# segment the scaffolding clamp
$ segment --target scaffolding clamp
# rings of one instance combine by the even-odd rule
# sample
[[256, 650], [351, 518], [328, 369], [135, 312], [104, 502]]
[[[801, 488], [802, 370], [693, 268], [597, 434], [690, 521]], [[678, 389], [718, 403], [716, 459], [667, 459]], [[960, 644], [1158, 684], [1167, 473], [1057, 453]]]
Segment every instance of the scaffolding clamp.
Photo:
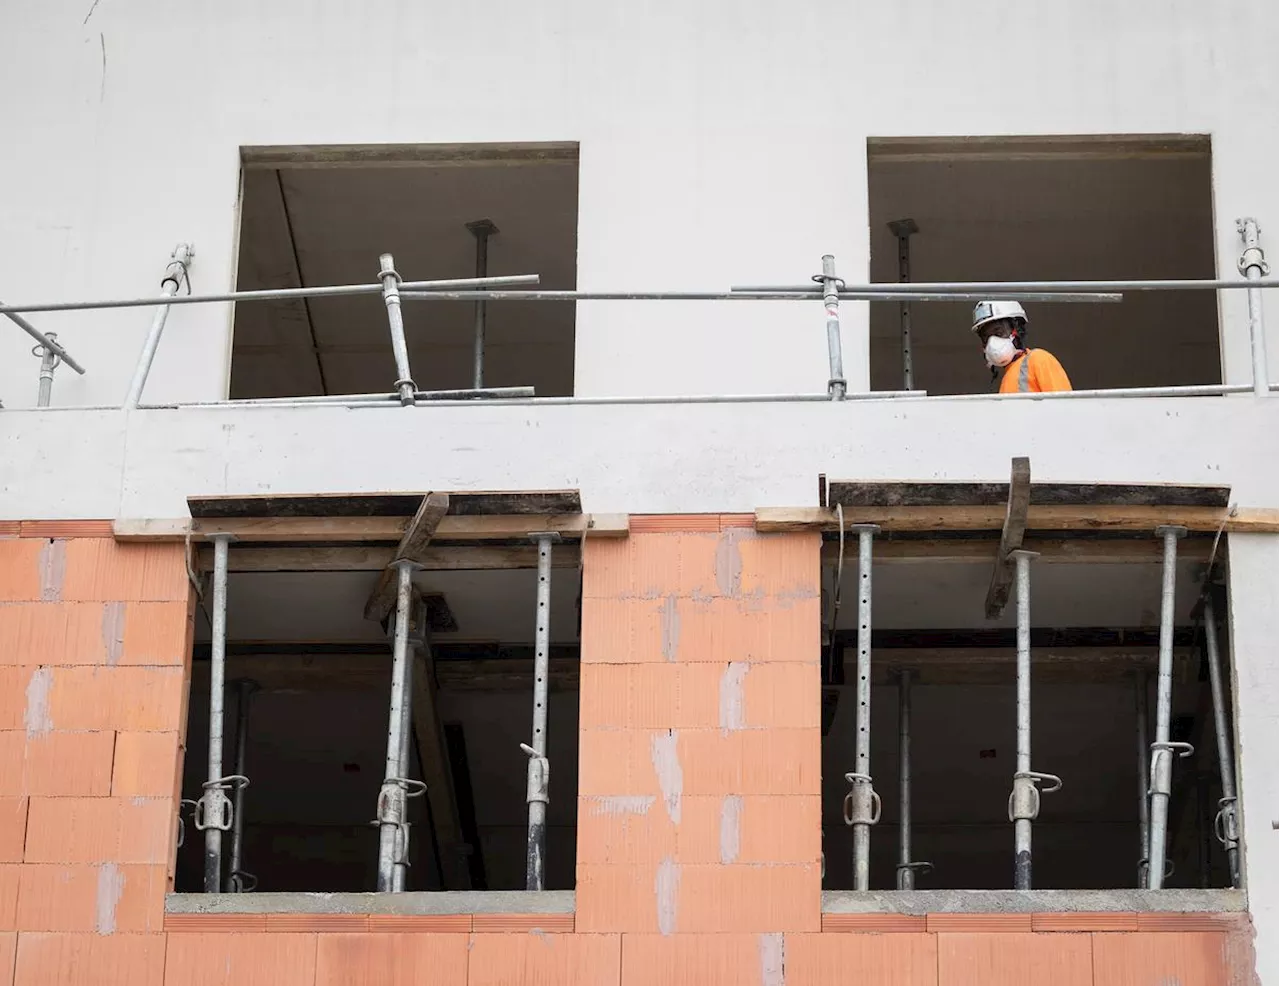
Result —
[[407, 799], [425, 795], [427, 790], [425, 782], [411, 778], [387, 777], [381, 786], [377, 803], [377, 817], [370, 824], [380, 828], [393, 827], [395, 831], [394, 861], [398, 864], [407, 865], [408, 832], [410, 824], [407, 820]]
[[1172, 790], [1172, 768], [1174, 751], [1178, 751], [1179, 757], [1186, 758], [1193, 755], [1195, 749], [1190, 743], [1177, 741], [1157, 742], [1151, 744], [1152, 755], [1150, 785], [1151, 794], [1170, 795]]
[[1233, 797], [1224, 797], [1219, 800], [1219, 809], [1214, 819], [1214, 832], [1219, 842], [1227, 849], [1232, 849], [1238, 846], [1239, 838], [1236, 805], [1237, 799]]
[[880, 797], [873, 789], [871, 775], [851, 772], [845, 774], [845, 779], [852, 784], [850, 792], [845, 796], [843, 808], [844, 821], [847, 826], [878, 824], [881, 816], [882, 805]]
[[[1063, 787], [1062, 779], [1056, 775], [1033, 771], [1019, 771], [1014, 774], [1014, 785], [1008, 801], [1008, 817], [1011, 822], [1022, 820], [1032, 821], [1038, 817], [1041, 805], [1040, 794], [1054, 793]], [[1052, 783], [1051, 787], [1039, 788], [1038, 783]]]
[[183, 818], [182, 813], [184, 807], [189, 807], [194, 811], [198, 805], [197, 801], [190, 799], [180, 799], [176, 816], [177, 830], [176, 847], [181, 849], [185, 840], [185, 822]]
[[527, 803], [531, 804], [536, 803], [549, 804], [549, 759], [541, 755], [531, 746], [521, 743], [519, 748], [528, 755], [527, 786]]
[[250, 784], [248, 776], [233, 774], [203, 783], [204, 793], [198, 801], [194, 802], [193, 821], [197, 830], [202, 831], [213, 829], [225, 832], [231, 830], [233, 818], [233, 809], [231, 800], [227, 796], [226, 791], [246, 787]]

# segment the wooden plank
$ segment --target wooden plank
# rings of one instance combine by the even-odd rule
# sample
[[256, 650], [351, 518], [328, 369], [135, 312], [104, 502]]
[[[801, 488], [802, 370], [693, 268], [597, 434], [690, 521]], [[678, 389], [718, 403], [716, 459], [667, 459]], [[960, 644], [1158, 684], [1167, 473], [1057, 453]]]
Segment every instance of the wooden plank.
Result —
[[[414, 513], [428, 491], [393, 493], [334, 493], [287, 495], [271, 494], [189, 497], [187, 503], [192, 517], [206, 519], [298, 517], [406, 517]], [[461, 516], [500, 514], [553, 514], [581, 512], [581, 500], [578, 490], [554, 490], [550, 491], [445, 491], [450, 498], [450, 514]]]
[[[116, 540], [124, 542], [181, 542], [189, 536], [196, 541], [207, 540], [209, 534], [220, 532], [232, 534], [238, 542], [295, 544], [308, 542], [341, 543], [398, 542], [406, 529], [409, 517], [271, 517], [177, 520], [117, 520], [112, 525]], [[525, 541], [533, 532], [554, 531], [569, 539], [585, 537], [626, 537], [629, 532], [629, 516], [625, 514], [569, 514], [456, 516], [446, 514], [436, 531], [436, 541]]]
[[395, 560], [404, 560], [417, 561], [426, 550], [450, 506], [450, 495], [432, 492], [425, 495], [404, 533], [395, 554]]
[[998, 619], [1007, 603], [1015, 572], [1011, 553], [1021, 547], [1026, 529], [1031, 490], [1030, 462], [1028, 457], [1014, 457], [1011, 467], [1011, 479], [1008, 489], [1008, 499], [1001, 537], [994, 561], [991, 581], [985, 603], [986, 619]]
[[[1037, 506], [1068, 505], [1113, 506], [1174, 506], [1227, 507], [1231, 487], [1204, 485], [1100, 483], [1041, 483], [1032, 484], [1030, 503]], [[922, 506], [999, 505], [1008, 501], [1009, 483], [927, 482], [856, 482], [830, 481], [827, 506], [844, 505], [846, 512], [853, 507], [882, 506]]]
[[[1238, 508], [1230, 515], [1227, 508], [1207, 507], [1093, 506], [1031, 506], [1028, 511], [1027, 531], [1126, 531], [1147, 533], [1162, 525], [1181, 525], [1194, 532], [1213, 533], [1221, 528], [1228, 533], [1280, 534], [1280, 512], [1271, 508]], [[1003, 527], [1004, 507], [976, 506], [932, 507], [905, 506], [901, 507], [867, 507], [844, 511], [846, 526], [857, 523], [876, 523], [885, 531], [998, 531]], [[756, 530], [764, 534], [837, 529], [834, 510], [818, 507], [767, 507], [756, 509]]]
[[[1055, 563], [1084, 564], [1161, 564], [1163, 545], [1154, 538], [1077, 538], [1023, 537], [1023, 548], [1040, 553], [1036, 564]], [[994, 556], [1000, 542], [996, 538], [977, 537], [973, 538], [933, 538], [907, 539], [877, 538], [874, 549], [875, 564], [938, 564], [986, 562]], [[1207, 562], [1213, 541], [1209, 534], [1187, 538], [1179, 543], [1178, 560]], [[822, 564], [830, 566], [836, 563], [838, 548], [834, 541], [825, 541], [822, 547]], [[846, 544], [846, 564], [850, 558]], [[231, 556], [234, 561], [236, 553], [233, 549]]]
[[[389, 546], [266, 546], [235, 544], [229, 553], [227, 569], [231, 572], [310, 572], [333, 571], [382, 571], [392, 560], [396, 549]], [[497, 546], [478, 543], [473, 545], [455, 546], [430, 545], [419, 557], [420, 568], [431, 571], [451, 571], [521, 569], [537, 569], [537, 545]], [[560, 550], [553, 553], [552, 568], [578, 568], [580, 564], [579, 552]], [[197, 553], [198, 571], [211, 571], [213, 562], [212, 549], [204, 545]], [[1180, 555], [1190, 542], [1185, 540], [1180, 546]]]
[[426, 783], [436, 841], [439, 848], [445, 888], [449, 890], [466, 890], [471, 888], [471, 876], [464, 845], [460, 816], [438, 706], [434, 658], [429, 645], [414, 649], [411, 685], [411, 721], [422, 770], [422, 780]]

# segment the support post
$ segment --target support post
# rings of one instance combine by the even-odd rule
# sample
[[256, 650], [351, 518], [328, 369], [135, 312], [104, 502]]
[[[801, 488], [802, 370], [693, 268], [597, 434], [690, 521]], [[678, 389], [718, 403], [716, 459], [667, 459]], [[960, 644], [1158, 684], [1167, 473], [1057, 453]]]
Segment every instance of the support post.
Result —
[[406, 780], [401, 786], [406, 800], [393, 872], [393, 892], [406, 891], [409, 862], [410, 828], [407, 799], [425, 791], [425, 784], [407, 780], [411, 762], [411, 733], [414, 666], [426, 644], [427, 623], [425, 600], [415, 592], [411, 592], [410, 613], [408, 620], [408, 650], [405, 658], [402, 712], [400, 719], [400, 774]]
[[[1016, 702], [1016, 766], [1009, 803], [1009, 818], [1014, 824], [1015, 848], [1014, 887], [1020, 890], [1032, 890], [1032, 823], [1038, 817], [1041, 794], [1059, 790], [1063, 783], [1057, 776], [1032, 770], [1031, 739], [1031, 661], [1030, 562], [1038, 553], [1020, 549], [1011, 553], [1015, 564], [1017, 627]], [[1052, 782], [1053, 786], [1041, 789], [1036, 785], [1043, 781]]]
[[526, 890], [545, 890], [545, 868], [546, 812], [549, 801], [549, 762], [547, 758], [547, 713], [549, 689], [550, 593], [552, 545], [561, 539], [557, 532], [540, 532], [532, 535], [538, 546], [537, 588], [536, 592], [532, 735], [531, 745], [521, 744], [521, 749], [528, 755], [527, 780], [528, 830], [526, 869]]
[[1206, 653], [1210, 679], [1218, 760], [1222, 794], [1214, 821], [1215, 834], [1227, 853], [1232, 887], [1240, 887], [1239, 846], [1239, 832], [1233, 750], [1230, 738], [1226, 693], [1218, 645], [1216, 618], [1212, 587], [1206, 586], [1203, 611]]
[[[898, 274], [900, 283], [910, 283], [910, 236], [920, 230], [914, 219], [907, 218], [889, 222], [887, 225], [896, 238], [898, 245]], [[913, 366], [910, 309], [909, 303], [904, 301], [900, 305], [900, 322], [904, 389], [913, 389]]]
[[899, 699], [899, 848], [897, 872], [897, 890], [915, 890], [916, 871], [927, 872], [933, 868], [931, 863], [913, 861], [911, 845], [911, 768], [910, 749], [912, 694], [912, 670], [904, 669], [898, 675]]
[[[1269, 392], [1266, 346], [1261, 289], [1250, 286], [1247, 291], [1253, 386], [1255, 397], [1266, 397]], [[1260, 228], [1255, 218], [1237, 219], [1237, 228], [1245, 246], [1238, 263], [1238, 269], [1247, 280], [1258, 281], [1271, 272], [1260, 245]]]
[[1150, 749], [1149, 716], [1148, 708], [1149, 676], [1145, 670], [1136, 674], [1135, 687], [1135, 719], [1137, 746], [1138, 780], [1139, 859], [1138, 864], [1138, 886], [1143, 889], [1147, 884], [1147, 873], [1150, 838], [1150, 794], [1148, 782], [1149, 772], [1148, 758]]
[[1176, 580], [1177, 540], [1187, 535], [1186, 527], [1162, 526], [1155, 531], [1163, 540], [1163, 563], [1157, 694], [1156, 737], [1151, 745], [1150, 774], [1150, 841], [1148, 850], [1147, 889], [1161, 889], [1165, 875], [1168, 810], [1172, 784], [1172, 762], [1175, 749], [1185, 757], [1194, 753], [1189, 743], [1169, 741], [1172, 710], [1174, 603]]
[[378, 797], [376, 823], [379, 827], [379, 842], [377, 888], [382, 893], [396, 890], [396, 871], [407, 860], [408, 838], [406, 822], [406, 800], [411, 789], [425, 790], [425, 785], [406, 779], [403, 756], [409, 695], [409, 624], [412, 601], [412, 573], [415, 563], [407, 559], [399, 559], [394, 563], [398, 578], [395, 616], [391, 690], [384, 778]]
[[397, 379], [394, 385], [399, 394], [402, 405], [413, 406], [416, 384], [412, 381], [399, 292], [400, 276], [395, 272], [393, 254], [387, 253], [380, 256], [380, 277], [383, 287], [382, 293], [387, 312], [393, 352], [396, 365]]
[[[473, 387], [478, 390], [483, 388], [485, 337], [487, 324], [487, 303], [483, 300], [475, 302], [473, 373]], [[487, 276], [487, 251], [489, 237], [500, 231], [490, 219], [482, 219], [465, 224], [476, 240], [475, 275], [479, 279]]]
[[850, 529], [859, 533], [857, 657], [856, 664], [856, 699], [855, 770], [844, 775], [853, 786], [845, 801], [845, 822], [854, 828], [853, 889], [859, 891], [869, 890], [870, 828], [878, 822], [881, 814], [881, 800], [874, 790], [870, 769], [871, 707], [871, 630], [873, 538], [879, 527], [872, 524], [853, 524]]
[[[37, 344], [32, 350], [32, 354], [38, 356], [41, 360], [38, 389], [37, 407], [50, 407], [51, 393], [55, 370], [60, 361], [57, 351], [51, 346]], [[57, 334], [51, 332], [46, 334], [48, 341], [56, 343]]]
[[[138, 407], [167, 319], [171, 306], [166, 304], [156, 309], [123, 406], [126, 410]], [[194, 256], [194, 249], [190, 244], [180, 243], [175, 246], [161, 284], [162, 296], [169, 297], [175, 296], [182, 282], [187, 279], [189, 266]]]
[[839, 291], [843, 289], [845, 283], [836, 276], [834, 256], [825, 254], [822, 258], [822, 273], [812, 279], [822, 284], [829, 354], [829, 375], [828, 392], [832, 400], [840, 401], [846, 399], [847, 383], [844, 377], [842, 358], [842, 344], [839, 315]]
[[229, 544], [233, 537], [225, 533], [214, 533], [210, 537], [214, 544], [214, 566], [212, 580], [212, 611], [211, 616], [209, 733], [207, 767], [207, 778], [203, 785], [203, 793], [195, 808], [195, 828], [204, 832], [205, 842], [203, 887], [206, 893], [221, 892], [222, 850], [223, 833], [232, 827], [232, 807], [226, 793], [227, 788], [248, 781], [241, 775], [224, 776], [222, 759], [224, 730], [227, 586]]
[[[243, 836], [245, 791], [248, 781], [236, 785], [233, 795], [233, 805], [228, 885], [230, 892], [249, 892], [256, 888], [256, 877], [243, 868]], [[237, 728], [234, 755], [234, 769], [237, 776], [246, 777], [249, 710], [251, 695], [259, 689], [257, 683], [250, 679], [241, 679], [236, 682], [237, 698]]]

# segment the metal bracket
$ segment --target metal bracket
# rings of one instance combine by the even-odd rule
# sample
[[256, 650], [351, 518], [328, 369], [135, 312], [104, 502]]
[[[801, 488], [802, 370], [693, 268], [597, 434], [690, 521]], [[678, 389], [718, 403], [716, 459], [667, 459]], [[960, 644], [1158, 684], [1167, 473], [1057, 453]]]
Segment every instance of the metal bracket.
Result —
[[1172, 788], [1172, 772], [1173, 752], [1178, 751], [1179, 758], [1186, 758], [1194, 755], [1194, 747], [1189, 742], [1171, 741], [1166, 743], [1154, 742], [1149, 746], [1152, 751], [1151, 773], [1149, 790], [1151, 794], [1170, 795]]
[[520, 743], [520, 749], [528, 755], [527, 785], [526, 803], [538, 803], [549, 804], [549, 776], [550, 770], [548, 758], [539, 754], [535, 749], [525, 743]]
[[193, 812], [193, 821], [197, 830], [217, 829], [226, 832], [232, 828], [233, 811], [232, 803], [225, 793], [229, 790], [243, 788], [249, 786], [249, 777], [242, 775], [227, 775], [219, 779], [203, 783], [204, 794], [195, 804]]
[[[1042, 794], [1053, 793], [1061, 789], [1063, 785], [1061, 778], [1055, 775], [1034, 771], [1026, 771], [1014, 773], [1014, 785], [1008, 801], [1008, 817], [1011, 822], [1021, 820], [1035, 820], [1038, 816], [1040, 808], [1040, 798]], [[1052, 782], [1052, 787], [1038, 788], [1037, 783]]]
[[1245, 244], [1245, 248], [1238, 261], [1238, 272], [1247, 278], [1249, 269], [1256, 267], [1262, 276], [1270, 275], [1271, 269], [1258, 242], [1261, 230], [1255, 219], [1249, 218], [1241, 218], [1236, 221], [1237, 230]]
[[880, 797], [874, 790], [870, 775], [851, 772], [845, 774], [845, 779], [853, 786], [844, 799], [844, 820], [846, 825], [876, 825], [881, 818], [882, 804]]
[[1214, 833], [1224, 848], [1230, 849], [1238, 846], [1239, 838], [1236, 809], [1236, 797], [1225, 797], [1219, 800], [1219, 809], [1214, 819]]
[[920, 861], [900, 864], [897, 865], [896, 872], [900, 874], [904, 872], [920, 873], [921, 874], [932, 872], [935, 868], [931, 862]]

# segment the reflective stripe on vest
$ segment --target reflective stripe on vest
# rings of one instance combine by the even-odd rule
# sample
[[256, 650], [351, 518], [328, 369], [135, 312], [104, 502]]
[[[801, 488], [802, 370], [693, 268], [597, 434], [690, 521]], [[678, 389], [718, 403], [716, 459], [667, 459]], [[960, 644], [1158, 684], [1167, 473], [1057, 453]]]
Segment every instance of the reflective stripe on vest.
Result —
[[1024, 393], [1029, 391], [1029, 367], [1031, 350], [1027, 350], [1020, 363], [1018, 374], [1018, 393]]

